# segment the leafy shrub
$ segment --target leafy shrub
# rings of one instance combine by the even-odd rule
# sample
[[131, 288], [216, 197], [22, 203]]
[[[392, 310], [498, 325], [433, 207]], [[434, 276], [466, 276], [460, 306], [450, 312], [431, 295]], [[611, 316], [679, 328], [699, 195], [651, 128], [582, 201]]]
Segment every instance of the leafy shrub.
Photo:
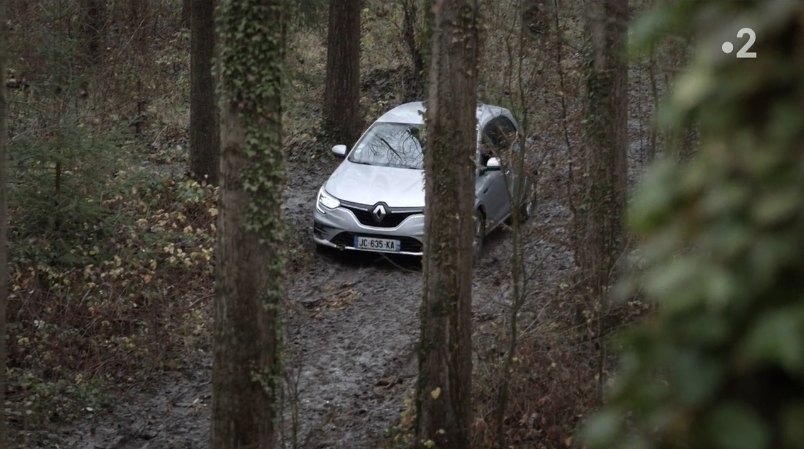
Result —
[[[632, 206], [632, 223], [645, 239], [643, 251], [648, 269], [630, 282], [659, 304], [654, 316], [625, 336], [621, 364], [612, 385], [609, 405], [585, 426], [584, 434], [591, 448], [626, 447], [630, 448], [677, 447], [725, 449], [738, 448], [801, 448], [804, 415], [804, 266], [804, 117], [799, 110], [804, 102], [804, 26], [799, 19], [804, 10], [801, 2], [701, 2], [686, 0], [667, 7], [647, 20], [654, 33], [657, 25], [681, 25], [705, 30], [694, 67], [680, 80], [666, 119], [677, 126], [691, 120], [702, 131], [699, 157], [687, 165], [665, 163], [655, 168]], [[742, 60], [720, 53], [720, 42], [749, 23], [757, 33], [757, 60]]]
[[14, 168], [13, 188], [10, 202], [14, 220], [11, 230], [11, 239], [22, 244], [16, 248], [16, 259], [30, 257], [37, 251], [51, 261], [68, 264], [80, 263], [80, 258], [73, 249], [75, 244], [91, 245], [103, 237], [113, 216], [103, 205], [105, 198], [112, 193], [110, 185], [121, 166], [129, 159], [126, 147], [114, 130], [95, 130], [85, 125], [76, 111], [69, 111], [35, 132], [20, 134], [13, 139], [10, 148], [11, 164]]
[[[96, 410], [104, 405], [103, 390], [111, 383], [124, 383], [142, 380], [163, 369], [175, 369], [178, 365], [176, 354], [181, 346], [206, 339], [205, 327], [208, 320], [205, 307], [211, 295], [216, 188], [199, 184], [192, 180], [153, 177], [146, 182], [133, 174], [137, 188], [119, 178], [109, 189], [109, 194], [100, 204], [104, 215], [118, 217], [114, 222], [104, 221], [103, 237], [90, 242], [65, 238], [80, 263], [59, 264], [17, 253], [10, 276], [11, 292], [9, 299], [9, 335], [10, 396], [13, 414], [28, 424], [74, 418], [76, 405]], [[37, 254], [47, 254], [48, 248], [43, 242]]]

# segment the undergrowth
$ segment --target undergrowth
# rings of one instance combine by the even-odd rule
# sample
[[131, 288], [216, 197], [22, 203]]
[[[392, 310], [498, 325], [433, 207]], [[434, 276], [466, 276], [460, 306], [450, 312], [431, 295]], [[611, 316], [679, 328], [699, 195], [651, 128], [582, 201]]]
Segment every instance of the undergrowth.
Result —
[[216, 189], [193, 181], [168, 177], [143, 183], [142, 179], [104, 200], [100, 206], [115, 220], [78, 223], [88, 235], [94, 232], [99, 238], [88, 239], [81, 235], [63, 236], [55, 241], [72, 257], [55, 259], [54, 239], [28, 239], [13, 247], [9, 312], [10, 400], [23, 405], [11, 412], [11, 419], [22, 421], [25, 427], [43, 422], [75, 418], [76, 410], [93, 412], [109, 403], [103, 394], [104, 387], [146, 380], [154, 373], [167, 369], [176, 369], [181, 361], [180, 350], [206, 337], [206, 306], [211, 295]]

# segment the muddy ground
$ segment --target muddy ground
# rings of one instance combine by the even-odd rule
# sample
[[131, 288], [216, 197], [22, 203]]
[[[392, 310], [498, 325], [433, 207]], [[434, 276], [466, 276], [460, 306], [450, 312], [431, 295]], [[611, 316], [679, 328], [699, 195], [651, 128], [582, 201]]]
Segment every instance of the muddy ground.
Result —
[[[413, 387], [416, 369], [415, 344], [418, 332], [418, 308], [421, 292], [421, 267], [419, 259], [335, 252], [317, 252], [309, 239], [302, 240], [309, 255], [305, 266], [290, 277], [288, 284], [289, 311], [286, 324], [290, 371], [285, 411], [286, 428], [292, 428], [292, 403], [298, 404], [298, 441], [301, 448], [373, 448], [383, 446], [388, 428], [396, 423], [404, 407], [404, 398]], [[154, 386], [120, 393], [118, 403], [107, 413], [54, 430], [33, 432], [20, 447], [138, 449], [205, 447], [208, 441], [211, 395], [211, 355], [207, 346], [187, 355], [176, 371], [165, 374]], [[538, 291], [550, 292], [571, 267], [571, 254], [558, 243], [566, 239], [567, 209], [549, 195], [541, 195], [536, 215], [527, 224], [529, 265], [535, 274]], [[474, 314], [476, 333], [483, 334], [483, 324], [501, 319], [509, 298], [510, 284], [507, 273], [511, 247], [510, 230], [503, 227], [489, 236], [482, 261], [474, 272]], [[323, 161], [299, 161], [290, 163], [284, 210], [290, 225], [305, 236], [310, 232], [312, 205], [318, 188], [339, 162], [328, 157]], [[289, 430], [284, 437], [289, 448], [293, 438]], [[542, 178], [541, 182], [560, 183], [560, 174], [557, 179]]]
[[[376, 448], [385, 446], [387, 429], [397, 423], [404, 408], [404, 399], [413, 387], [416, 371], [415, 343], [418, 335], [418, 309], [421, 292], [421, 267], [418, 259], [332, 252], [318, 253], [310, 240], [312, 207], [318, 188], [340, 162], [323, 149], [291, 156], [284, 208], [286, 218], [298, 237], [306, 262], [289, 273], [286, 323], [289, 375], [290, 396], [285, 402], [284, 427], [290, 429], [293, 414], [289, 402], [298, 404], [299, 427], [297, 448]], [[102, 414], [87, 414], [87, 419], [54, 429], [22, 431], [26, 441], [17, 441], [19, 448], [155, 449], [207, 447], [209, 434], [212, 358], [208, 344], [184, 355], [176, 370], [163, 374], [155, 384], [119, 393], [113, 409]], [[531, 290], [520, 324], [522, 332], [530, 332], [544, 316], [545, 304], [561, 302], [560, 293], [569, 282], [574, 263], [569, 247], [571, 214], [566, 201], [569, 159], [561, 128], [555, 125], [542, 133], [532, 166], [539, 167], [536, 214], [524, 226], [526, 264]], [[473, 287], [474, 350], [497, 346], [498, 325], [504, 322], [511, 297], [510, 260], [512, 246], [510, 229], [503, 226], [488, 237], [481, 262], [476, 266]], [[646, 118], [652, 116], [645, 83], [632, 85], [629, 121], [629, 184], [633, 185], [645, 164]], [[161, 175], [178, 175], [184, 165], [154, 168]], [[388, 86], [378, 85], [370, 98], [378, 98]], [[289, 431], [284, 436], [285, 447], [294, 447]], [[310, 157], [312, 153], [328, 153], [323, 159]], [[572, 146], [579, 139], [571, 132]]]

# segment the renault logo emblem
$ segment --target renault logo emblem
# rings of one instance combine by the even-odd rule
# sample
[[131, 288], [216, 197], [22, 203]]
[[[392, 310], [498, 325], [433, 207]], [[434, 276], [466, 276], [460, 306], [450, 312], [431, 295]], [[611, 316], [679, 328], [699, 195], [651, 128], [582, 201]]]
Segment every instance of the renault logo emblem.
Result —
[[387, 211], [384, 205], [380, 204], [377, 204], [372, 211], [372, 215], [377, 223], [381, 222], [387, 214]]

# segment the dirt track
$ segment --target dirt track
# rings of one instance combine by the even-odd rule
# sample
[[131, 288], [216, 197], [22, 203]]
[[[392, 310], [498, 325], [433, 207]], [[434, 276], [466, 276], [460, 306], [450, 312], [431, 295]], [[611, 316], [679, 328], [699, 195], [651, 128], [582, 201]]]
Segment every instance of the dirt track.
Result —
[[[305, 239], [305, 250], [314, 255], [288, 281], [289, 311], [286, 324], [291, 384], [298, 385], [299, 442], [303, 448], [372, 448], [380, 446], [386, 431], [399, 418], [405, 393], [413, 387], [416, 365], [414, 346], [418, 331], [418, 307], [421, 291], [421, 267], [417, 259], [331, 252], [316, 254], [311, 242]], [[211, 357], [207, 349], [187, 355], [179, 370], [165, 375], [158, 384], [140, 391], [131, 391], [107, 414], [57, 430], [34, 435], [34, 447], [140, 449], [205, 447], [208, 441], [209, 421]], [[489, 236], [482, 263], [476, 268], [474, 286], [474, 314], [476, 321], [487, 321], [499, 315], [507, 300], [507, 267], [510, 251], [509, 231], [501, 229]], [[338, 162], [328, 159], [324, 162], [290, 163], [284, 211], [290, 224], [305, 236], [310, 227], [311, 208], [318, 188]], [[530, 238], [527, 251], [534, 259], [549, 258], [550, 274], [540, 270], [536, 282], [551, 283], [559, 278], [554, 272], [569, 269], [571, 257], [564, 249], [541, 238]], [[529, 230], [548, 227], [561, 233], [567, 213], [558, 203], [541, 202]], [[289, 428], [292, 414], [288, 405], [284, 414]]]
[[[416, 369], [414, 346], [418, 332], [418, 308], [421, 291], [421, 266], [414, 260], [355, 254], [317, 254], [309, 237], [313, 199], [322, 182], [339, 162], [328, 155], [322, 160], [304, 160], [304, 155], [290, 164], [284, 211], [290, 226], [300, 234], [308, 264], [297, 268], [288, 279], [289, 312], [286, 323], [288, 348], [291, 354], [288, 364], [298, 374], [299, 440], [302, 448], [380, 448], [386, 430], [398, 420], [406, 392], [412, 388]], [[120, 401], [108, 413], [54, 430], [32, 430], [28, 442], [19, 442], [19, 448], [96, 448], [113, 449], [200, 448], [208, 445], [211, 363], [208, 346], [185, 356], [178, 370], [161, 376], [158, 384], [119, 395]], [[568, 248], [570, 212], [563, 200], [566, 194], [568, 153], [563, 148], [561, 136], [544, 132], [538, 152], [542, 154], [536, 215], [525, 225], [525, 251], [532, 289], [529, 299], [529, 322], [520, 323], [524, 333], [539, 319], [543, 303], [562, 300], [557, 294], [573, 268], [573, 255]], [[504, 228], [489, 235], [482, 260], [475, 270], [473, 289], [474, 342], [489, 341], [496, 346], [489, 324], [500, 323], [510, 299], [510, 231]], [[644, 166], [641, 115], [645, 113], [641, 100], [631, 103], [629, 161], [629, 176], [632, 184]], [[632, 89], [632, 98], [642, 98]], [[182, 172], [182, 167], [167, 172]]]

